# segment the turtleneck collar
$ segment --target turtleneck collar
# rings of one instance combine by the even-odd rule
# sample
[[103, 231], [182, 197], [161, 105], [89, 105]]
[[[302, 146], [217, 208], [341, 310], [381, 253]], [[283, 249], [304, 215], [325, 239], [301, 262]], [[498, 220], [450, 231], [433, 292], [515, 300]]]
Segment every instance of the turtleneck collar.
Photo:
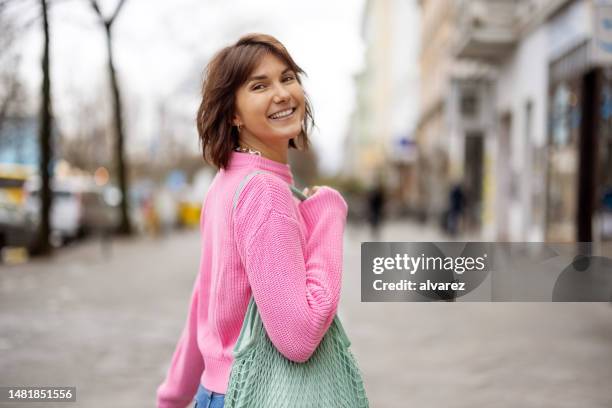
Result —
[[277, 162], [259, 155], [232, 151], [227, 168], [229, 170], [250, 167], [270, 172], [276, 174], [288, 183], [293, 185], [293, 178], [290, 165]]

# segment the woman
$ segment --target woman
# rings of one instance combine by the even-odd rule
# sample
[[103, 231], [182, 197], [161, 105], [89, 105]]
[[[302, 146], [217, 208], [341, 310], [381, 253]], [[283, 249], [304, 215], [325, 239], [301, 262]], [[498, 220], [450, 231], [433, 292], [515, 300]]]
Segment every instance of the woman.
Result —
[[197, 392], [196, 403], [203, 407], [223, 407], [223, 396], [227, 390], [233, 359], [233, 349], [239, 335], [249, 301], [252, 293], [269, 337], [279, 352], [292, 361], [303, 362], [309, 359], [329, 327], [337, 310], [341, 286], [343, 234], [348, 206], [339, 193], [327, 186], [303, 190], [308, 199], [301, 201], [293, 197], [290, 189], [293, 179], [287, 157], [289, 148], [308, 148], [307, 132], [312, 124], [311, 108], [302, 88], [300, 75], [304, 73], [279, 41], [269, 35], [251, 34], [243, 37], [235, 44], [222, 49], [208, 65], [202, 92], [203, 98], [198, 112], [197, 125], [204, 158], [219, 169], [207, 194], [201, 215], [202, 252], [199, 272], [193, 291], [187, 322], [175, 351], [167, 376], [157, 393], [159, 407], [186, 407]]

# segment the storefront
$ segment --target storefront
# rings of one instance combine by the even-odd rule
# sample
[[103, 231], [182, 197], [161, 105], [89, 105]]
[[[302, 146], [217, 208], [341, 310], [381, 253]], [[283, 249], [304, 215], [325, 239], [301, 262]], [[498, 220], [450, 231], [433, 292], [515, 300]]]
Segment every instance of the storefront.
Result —
[[548, 160], [547, 206], [546, 240], [555, 242], [572, 241], [612, 241], [612, 66], [602, 64], [594, 58], [593, 39], [589, 39], [556, 60], [550, 66]]

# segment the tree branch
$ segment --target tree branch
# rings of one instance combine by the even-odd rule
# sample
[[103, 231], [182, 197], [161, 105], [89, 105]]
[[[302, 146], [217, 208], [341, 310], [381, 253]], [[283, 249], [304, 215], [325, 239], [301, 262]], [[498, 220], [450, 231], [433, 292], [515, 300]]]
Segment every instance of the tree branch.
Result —
[[115, 10], [110, 18], [105, 19], [98, 4], [97, 0], [89, 0], [89, 2], [94, 11], [98, 16], [103, 24], [110, 28], [110, 27], [116, 18], [124, 4], [125, 4], [125, 0], [120, 0]]
[[104, 22], [104, 18], [103, 17], [100, 9], [96, 0], [90, 0], [89, 2], [94, 11], [98, 16], [102, 22]]
[[108, 21], [108, 26], [112, 25], [113, 22], [117, 16], [125, 2], [125, 0], [120, 0], [115, 10], [115, 11], [111, 17]]

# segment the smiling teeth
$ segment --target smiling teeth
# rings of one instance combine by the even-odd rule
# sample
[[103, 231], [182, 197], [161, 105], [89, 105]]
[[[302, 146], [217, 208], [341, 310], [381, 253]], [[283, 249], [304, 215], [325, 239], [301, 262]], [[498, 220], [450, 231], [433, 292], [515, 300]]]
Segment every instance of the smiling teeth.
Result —
[[279, 112], [269, 116], [271, 117], [269, 118], [276, 119], [288, 116], [292, 113], [293, 113], [293, 109], [289, 109]]

